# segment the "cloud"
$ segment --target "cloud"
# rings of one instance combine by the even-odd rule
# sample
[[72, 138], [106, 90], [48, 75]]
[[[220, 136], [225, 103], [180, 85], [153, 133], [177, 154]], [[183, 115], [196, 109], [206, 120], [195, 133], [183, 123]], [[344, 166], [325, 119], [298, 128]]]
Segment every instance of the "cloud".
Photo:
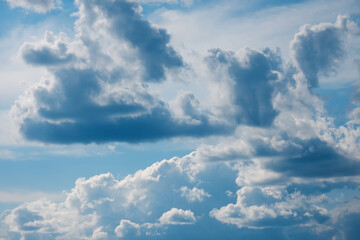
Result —
[[116, 227], [115, 232], [117, 237], [121, 238], [125, 238], [127, 237], [131, 238], [135, 237], [140, 236], [140, 225], [132, 222], [128, 220], [121, 220], [120, 225]]
[[[124, 40], [132, 46], [137, 52], [145, 70], [143, 77], [145, 81], [160, 81], [164, 78], [165, 68], [175, 68], [182, 67], [183, 63], [182, 59], [176, 51], [169, 45], [170, 37], [166, 30], [157, 28], [151, 25], [148, 21], [143, 18], [139, 12], [139, 6], [138, 4], [122, 0], [114, 2], [110, 1], [86, 1], [78, 0], [76, 2], [79, 8], [81, 16], [79, 23], [88, 27], [95, 24], [102, 18], [109, 24], [108, 28], [111, 35], [122, 40]], [[94, 8], [99, 11], [95, 13]]]
[[168, 225], [177, 225], [190, 224], [194, 224], [196, 221], [196, 219], [193, 212], [189, 210], [185, 210], [174, 208], [172, 208], [172, 209], [164, 213], [163, 214], [160, 218], [159, 220], [161, 224]]
[[351, 96], [351, 101], [354, 106], [355, 106], [350, 113], [351, 122], [358, 123], [360, 122], [360, 84], [359, 82], [355, 82], [353, 85], [353, 92]]
[[21, 47], [20, 52], [22, 56], [26, 63], [34, 65], [45, 66], [52, 66], [56, 65], [65, 64], [75, 60], [75, 54], [69, 52], [69, 41], [67, 36], [63, 33], [56, 37], [52, 32], [46, 32], [43, 41], [38, 43], [26, 43]]
[[201, 202], [203, 201], [205, 197], [210, 197], [212, 196], [208, 193], [203, 190], [205, 189], [199, 189], [195, 187], [192, 189], [187, 188], [189, 187], [184, 186], [180, 189], [181, 191], [181, 196], [185, 197], [189, 202], [194, 202], [198, 201]]
[[[342, 232], [337, 223], [343, 218], [351, 217], [356, 206], [351, 207], [341, 203], [337, 203], [337, 207], [330, 211], [325, 206], [331, 199], [322, 192], [312, 191], [305, 193], [298, 191], [289, 191], [287, 186], [291, 181], [283, 181], [276, 184], [267, 184], [260, 186], [235, 186], [236, 176], [226, 173], [226, 169], [230, 171], [233, 166], [223, 162], [205, 164], [197, 161], [194, 152], [182, 158], [175, 158], [155, 163], [151, 166], [119, 180], [115, 179], [110, 173], [94, 176], [88, 179], [82, 178], [77, 180], [74, 188], [67, 195], [65, 200], [57, 203], [43, 199], [32, 202], [26, 203], [12, 210], [5, 211], [0, 218], [3, 227], [0, 236], [9, 239], [31, 238], [58, 239], [104, 238], [111, 239], [123, 238], [128, 239], [165, 239], [170, 238], [179, 239], [189, 234], [190, 239], [197, 239], [201, 236], [211, 239], [217, 239], [222, 236], [230, 234], [229, 239], [235, 239], [239, 237], [263, 236], [267, 239], [271, 239], [275, 236], [279, 239], [285, 239], [290, 235], [297, 235], [297, 231], [301, 230], [301, 236], [306, 233], [316, 239], [325, 239]], [[196, 190], [195, 185], [201, 187], [205, 191], [211, 193], [211, 197], [203, 198], [203, 202], [193, 201], [184, 201], [181, 190], [184, 185]], [[232, 185], [237, 188], [237, 200], [226, 194], [226, 190], [233, 189]], [[342, 189], [346, 185], [341, 184], [330, 189]], [[230, 177], [232, 184], [227, 184], [226, 177]], [[234, 225], [235, 229], [222, 223]], [[343, 212], [343, 208], [350, 209]], [[319, 181], [324, 178], [320, 176]]]
[[49, 11], [58, 8], [60, 5], [61, 7], [61, 1], [57, 0], [6, 0], [10, 5], [12, 7], [20, 7], [37, 12], [38, 13], [45, 13]]
[[244, 187], [237, 191], [237, 200], [236, 204], [230, 204], [219, 209], [214, 209], [210, 212], [210, 216], [214, 217], [222, 222], [236, 225], [239, 227], [258, 227], [262, 228], [271, 226], [273, 227], [278, 225], [282, 226], [291, 225], [297, 225], [307, 222], [312, 219], [319, 222], [324, 222], [328, 218], [326, 209], [316, 207], [317, 199], [308, 199], [300, 194], [299, 192], [291, 194], [286, 193], [281, 187], [268, 187], [260, 188]]
[[348, 17], [344, 16], [339, 16], [335, 24], [327, 23], [312, 26], [310, 25], [304, 25], [295, 36], [291, 43], [292, 56], [296, 65], [303, 73], [307, 79], [307, 81], [309, 88], [318, 87], [319, 83], [318, 79], [320, 75], [328, 76], [331, 72], [336, 72], [344, 57], [345, 51], [343, 46], [344, 36], [351, 34], [356, 34], [358, 30], [357, 26], [354, 22], [350, 21]]
[[[330, 193], [335, 190], [344, 191], [349, 188], [358, 193], [359, 173], [359, 127], [353, 123], [335, 128], [326, 112], [323, 101], [310, 90], [317, 85], [318, 75], [331, 71], [343, 55], [341, 39], [338, 31], [350, 31], [350, 22], [341, 16], [337, 23], [303, 27], [293, 40], [294, 62], [284, 63], [279, 53], [268, 49], [258, 50], [246, 48], [237, 52], [218, 49], [210, 50], [205, 60], [208, 66], [206, 75], [212, 77], [208, 84], [214, 87], [210, 96], [217, 104], [204, 108], [193, 92], [181, 92], [168, 103], [152, 91], [151, 84], [161, 84], [169, 73], [176, 75], [175, 69], [185, 67], [182, 59], [169, 44], [170, 38], [166, 31], [153, 26], [141, 17], [139, 5], [125, 1], [79, 1], [76, 26], [76, 39], [72, 42], [48, 33], [40, 43], [26, 43], [21, 50], [24, 60], [33, 65], [47, 65], [48, 76], [20, 97], [13, 110], [21, 132], [27, 139], [50, 143], [81, 143], [118, 141], [133, 142], [151, 141], [180, 136], [203, 137], [213, 135], [227, 135], [214, 145], [203, 145], [184, 157], [161, 161], [122, 179], [116, 179], [109, 173], [78, 179], [64, 201], [54, 202], [43, 199], [23, 204], [2, 214], [0, 236], [9, 239], [114, 239], [118, 238], [179, 239], [189, 238], [226, 239], [252, 238], [271, 239], [328, 239], [346, 234], [350, 238], [358, 233], [341, 230], [337, 223], [343, 219], [358, 219], [358, 211], [346, 203], [330, 199]], [[319, 46], [318, 56], [309, 59], [306, 50], [308, 46]], [[328, 36], [334, 51], [323, 49], [322, 38]], [[345, 197], [357, 207], [356, 200]], [[356, 91], [352, 101], [357, 104]]]
[[125, 1], [110, 2], [102, 1], [76, 1], [79, 9], [76, 27], [78, 34], [76, 40], [70, 41], [65, 34], [55, 35], [49, 32], [45, 33], [44, 39], [36, 43], [25, 43], [20, 50], [21, 57], [29, 64], [47, 67], [48, 75], [18, 100], [13, 109], [14, 116], [18, 121], [21, 133], [29, 140], [62, 144], [118, 141], [131, 142], [152, 141], [181, 136], [199, 137], [231, 133], [234, 126], [220, 119], [209, 111], [203, 111], [191, 93], [179, 99], [180, 110], [186, 117], [176, 117], [168, 105], [152, 92], [145, 82], [152, 81], [161, 81], [165, 75], [165, 68], [175, 68], [183, 66], [181, 58], [169, 45], [169, 36], [166, 32], [153, 26], [141, 16], [137, 9], [138, 4]]
[[275, 83], [278, 77], [276, 72], [281, 71], [281, 57], [269, 49], [259, 51], [247, 48], [237, 53], [229, 52], [218, 49], [210, 50], [207, 59], [210, 68], [216, 71], [224, 71], [216, 81], [223, 82], [228, 77], [228, 81], [226, 84], [225, 93], [219, 94], [227, 95], [231, 104], [226, 110], [229, 115], [233, 114], [235, 119], [238, 123], [254, 126], [267, 126], [271, 125], [277, 113], [272, 104], [272, 98], [274, 93]]

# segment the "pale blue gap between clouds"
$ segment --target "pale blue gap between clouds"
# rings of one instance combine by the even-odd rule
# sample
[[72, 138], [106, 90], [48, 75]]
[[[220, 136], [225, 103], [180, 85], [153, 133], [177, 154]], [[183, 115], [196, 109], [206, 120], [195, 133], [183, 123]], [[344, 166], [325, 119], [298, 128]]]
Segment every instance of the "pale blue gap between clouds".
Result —
[[[339, 40], [353, 23], [340, 16], [335, 24], [319, 24], [308, 32], [302, 30], [292, 44], [305, 42], [311, 46], [319, 46], [319, 58], [313, 58], [317, 67], [309, 79], [305, 78], [310, 69], [302, 62], [309, 56], [294, 54], [298, 69], [280, 66], [281, 58], [269, 50], [258, 51], [249, 49], [236, 53], [219, 49], [211, 51], [208, 58], [210, 65], [222, 78], [215, 80], [230, 97], [222, 103], [230, 112], [230, 125], [264, 126], [262, 128], [240, 127], [235, 136], [215, 146], [202, 146], [187, 156], [156, 163], [148, 168], [122, 180], [115, 180], [111, 174], [98, 175], [88, 179], [79, 179], [65, 201], [57, 204], [42, 200], [26, 204], [3, 214], [3, 235], [12, 238], [74, 239], [87, 237], [92, 239], [125, 238], [160, 238], [177, 237], [181, 239], [186, 235], [190, 238], [218, 238], [227, 235], [229, 239], [241, 236], [245, 238], [258, 237], [270, 239], [306, 238], [328, 239], [332, 237], [351, 239], [359, 234], [354, 225], [359, 218], [359, 200], [355, 198], [332, 209], [324, 209], [324, 203], [332, 200], [319, 193], [319, 183], [321, 191], [327, 192], [331, 189], [356, 188], [359, 165], [357, 145], [358, 129], [350, 127], [334, 129], [323, 115], [322, 103], [310, 90], [316, 86], [314, 79], [325, 70], [331, 68], [340, 55], [326, 55], [326, 46], [319, 45], [318, 39], [310, 36], [320, 36], [325, 32], [330, 32], [337, 47], [341, 46]], [[202, 124], [208, 112], [198, 112], [198, 103], [191, 94], [179, 99], [183, 121], [187, 124]], [[36, 104], [20, 109], [33, 108], [50, 121], [50, 117], [41, 113], [42, 95], [51, 97], [51, 82], [34, 89]], [[60, 40], [44, 42], [46, 46], [62, 57], [61, 46], [70, 49]], [[85, 25], [82, 31], [85, 40], [94, 40], [94, 36], [88, 33]], [[239, 87], [253, 90], [247, 95], [233, 91]], [[260, 84], [249, 84], [239, 76], [245, 76], [249, 79], [256, 79]], [[83, 120], [70, 111], [66, 117], [76, 121]], [[272, 92], [271, 96], [261, 94], [265, 87]], [[76, 229], [65, 224], [70, 222], [78, 223]], [[355, 93], [352, 101], [357, 106], [357, 94]], [[297, 190], [304, 187], [308, 187], [308, 193]], [[43, 48], [34, 45], [35, 53]], [[55, 90], [59, 92], [66, 89], [61, 86]], [[356, 108], [352, 117], [357, 121]], [[299, 227], [308, 223], [314, 223], [308, 227]], [[208, 231], [210, 225], [216, 232]], [[211, 117], [219, 117], [209, 111]], [[248, 111], [249, 101], [253, 107]], [[224, 163], [226, 159], [237, 160]], [[55, 83], [64, 79], [55, 78]], [[144, 98], [143, 103], [153, 98]], [[57, 104], [44, 107], [49, 109]], [[333, 180], [340, 185], [332, 185]], [[255, 71], [256, 67], [261, 68], [259, 72]], [[57, 218], [58, 224], [51, 220]], [[292, 157], [295, 151], [298, 157]], [[189, 197], [193, 193], [198, 197]], [[93, 93], [91, 88], [86, 93]], [[295, 53], [300, 49], [294, 47]], [[146, 67], [141, 70], [146, 72]]]

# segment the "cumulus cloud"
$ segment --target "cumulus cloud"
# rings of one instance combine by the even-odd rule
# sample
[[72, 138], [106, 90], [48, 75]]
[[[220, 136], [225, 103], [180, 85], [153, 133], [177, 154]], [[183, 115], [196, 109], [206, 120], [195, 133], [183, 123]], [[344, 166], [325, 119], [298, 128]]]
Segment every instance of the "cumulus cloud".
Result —
[[21, 47], [20, 52], [22, 56], [26, 63], [34, 65], [47, 66], [58, 65], [68, 63], [76, 59], [75, 54], [71, 53], [69, 49], [69, 40], [67, 36], [63, 33], [56, 37], [52, 32], [46, 32], [44, 38], [41, 42], [37, 43], [26, 43]]
[[196, 222], [196, 219], [193, 212], [189, 210], [185, 210], [174, 208], [172, 208], [172, 209], [166, 212], [161, 216], [159, 220], [161, 224], [168, 225], [168, 224], [173, 225], [193, 224]]
[[140, 236], [140, 225], [132, 222], [128, 220], [121, 220], [120, 225], [115, 228], [115, 232], [117, 237], [122, 238], [128, 238], [126, 237], [133, 238], [139, 236]]
[[20, 131], [27, 139], [55, 143], [70, 143], [79, 142], [83, 143], [117, 141], [135, 142], [150, 141], [180, 136], [188, 136], [199, 137], [211, 135], [227, 134], [234, 128], [210, 113], [202, 113], [199, 106], [194, 107], [190, 95], [180, 99], [182, 111], [187, 115], [187, 119], [177, 118], [167, 104], [152, 93], [145, 83], [149, 81], [160, 81], [164, 78], [165, 69], [181, 67], [183, 63], [180, 56], [169, 45], [169, 36], [165, 30], [154, 27], [140, 15], [137, 3], [122, 1], [76, 1], [79, 10], [76, 25], [78, 38], [71, 42], [64, 34], [57, 35], [47, 32], [43, 40], [36, 43], [25, 43], [19, 51], [26, 63], [41, 66], [46, 66], [49, 73], [43, 80], [29, 90], [16, 104], [13, 111], [20, 125]]
[[224, 51], [220, 49], [214, 49], [209, 52], [208, 60], [211, 70], [220, 71], [220, 79], [216, 79], [221, 84], [228, 75], [228, 82], [224, 90], [229, 99], [230, 104], [226, 111], [234, 115], [235, 119], [238, 123], [255, 126], [267, 126], [271, 125], [273, 120], [277, 114], [273, 107], [272, 100], [275, 82], [278, 78], [277, 73], [281, 67], [281, 58], [275, 53], [268, 49], [261, 51], [250, 49], [245, 49], [236, 53]]
[[203, 201], [205, 197], [210, 197], [212, 196], [208, 193], [203, 190], [205, 189], [199, 189], [195, 187], [193, 189], [189, 189], [187, 186], [183, 186], [180, 190], [181, 190], [181, 196], [185, 197], [189, 202], [194, 202], [198, 201], [201, 202]]
[[335, 72], [343, 59], [345, 54], [343, 43], [344, 37], [349, 34], [356, 34], [358, 31], [357, 26], [354, 22], [350, 21], [348, 17], [344, 16], [339, 16], [337, 20], [334, 24], [330, 23], [324, 23], [312, 26], [310, 25], [304, 25], [295, 36], [291, 43], [292, 57], [294, 58], [294, 62], [307, 78], [307, 83], [310, 88], [318, 87], [319, 83], [318, 79], [320, 75], [328, 76], [330, 73]]
[[45, 13], [62, 5], [60, 0], [6, 0], [10, 5], [12, 7], [21, 7], [30, 10], [40, 13]]
[[288, 194], [285, 190], [278, 187], [250, 188], [248, 187], [242, 187], [237, 193], [237, 202], [234, 204], [230, 204], [219, 209], [213, 209], [209, 214], [222, 222], [236, 225], [239, 227], [258, 227], [262, 228], [272, 226], [297, 225], [308, 222], [311, 219], [321, 223], [328, 219], [327, 210], [316, 206], [318, 199], [309, 199], [299, 193]]
[[[161, 161], [122, 179], [116, 179], [109, 173], [86, 178], [79, 178], [65, 200], [57, 203], [44, 199], [24, 204], [1, 215], [0, 237], [11, 239], [113, 239], [121, 238], [176, 239], [220, 239], [258, 238], [265, 239], [329, 239], [345, 235], [350, 238], [358, 233], [340, 229], [339, 220], [358, 219], [357, 200], [346, 198], [350, 203], [332, 200], [328, 195], [335, 190], [344, 191], [348, 188], [358, 192], [360, 162], [359, 127], [352, 123], [336, 128], [326, 113], [323, 101], [310, 90], [318, 85], [318, 75], [330, 73], [344, 55], [341, 34], [356, 30], [346, 17], [339, 17], [337, 23], [303, 27], [292, 42], [293, 61], [285, 65], [279, 53], [268, 49], [258, 50], [248, 48], [235, 52], [212, 48], [205, 59], [214, 89], [211, 96], [217, 104], [205, 110], [193, 92], [182, 92], [169, 103], [159, 98], [149, 87], [149, 82], [161, 84], [169, 73], [185, 65], [179, 54], [169, 45], [170, 37], [167, 32], [152, 25], [142, 17], [139, 5], [129, 1], [92, 1], [77, 0], [76, 40], [70, 42], [64, 37], [47, 33], [40, 43], [25, 43], [20, 52], [26, 62], [35, 65], [46, 66], [49, 75], [30, 89], [17, 101], [13, 111], [22, 133], [28, 139], [51, 143], [83, 143], [116, 141], [137, 142], [184, 136], [198, 137], [231, 134], [214, 145], [203, 145], [184, 157]], [[351, 99], [357, 107], [357, 90]]]
[[157, 28], [151, 25], [148, 21], [143, 18], [139, 12], [139, 5], [125, 0], [115, 2], [109, 1], [84, 1], [78, 0], [76, 2], [80, 11], [79, 25], [83, 25], [89, 27], [98, 23], [97, 21], [105, 20], [108, 24], [109, 34], [117, 38], [124, 40], [132, 46], [137, 52], [145, 70], [143, 76], [145, 81], [160, 81], [164, 78], [165, 68], [174, 68], [183, 66], [183, 62], [182, 59], [176, 51], [169, 45], [170, 37], [166, 30]]
[[[224, 162], [205, 164], [196, 160], [196, 155], [193, 153], [182, 158], [175, 158], [155, 163], [144, 170], [139, 171], [120, 180], [115, 179], [110, 173], [98, 175], [88, 179], [82, 178], [78, 179], [74, 188], [67, 195], [66, 200], [58, 203], [48, 201], [44, 199], [24, 204], [12, 210], [5, 211], [1, 216], [1, 220], [3, 228], [0, 232], [0, 236], [10, 239], [28, 238], [45, 239], [80, 239], [84, 238], [97, 239], [115, 239], [119, 238], [130, 239], [138, 238], [145, 239], [180, 239], [189, 234], [189, 239], [197, 239], [201, 236], [211, 239], [217, 239], [225, 234], [230, 233], [229, 239], [236, 239], [240, 236], [244, 237], [255, 236], [266, 236], [270, 228], [275, 230], [267, 240], [275, 236], [279, 239], [283, 239], [292, 234], [296, 237], [296, 230], [300, 230], [317, 239], [325, 239], [342, 232], [337, 224], [340, 219], [349, 217], [358, 210], [355, 206], [339, 203], [337, 207], [330, 211], [325, 206], [330, 200], [324, 193], [337, 188], [342, 189], [345, 185], [340, 185], [322, 192], [312, 191], [305, 193], [295, 190], [289, 190], [288, 185], [292, 181], [282, 181], [277, 184], [252, 186], [235, 186], [235, 180], [236, 176], [226, 173], [226, 169], [230, 171], [234, 166]], [[211, 193], [211, 197], [203, 199], [202, 203], [195, 201], [184, 201], [182, 194], [178, 189], [182, 189], [184, 185], [191, 186], [196, 189], [194, 185], [201, 186], [204, 191]], [[237, 187], [237, 200], [226, 194], [225, 189], [232, 190]], [[222, 223], [232, 224], [237, 228], [230, 228]], [[227, 176], [232, 180], [232, 185], [226, 182]], [[323, 177], [318, 178], [321, 184]], [[343, 212], [342, 208], [350, 209]]]

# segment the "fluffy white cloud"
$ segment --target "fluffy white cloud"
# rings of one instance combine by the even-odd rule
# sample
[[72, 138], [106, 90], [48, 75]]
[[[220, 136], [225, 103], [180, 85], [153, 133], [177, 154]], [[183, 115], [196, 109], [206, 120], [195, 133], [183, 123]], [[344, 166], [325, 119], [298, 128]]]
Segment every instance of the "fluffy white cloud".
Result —
[[125, 238], [127, 237], [132, 238], [136, 237], [140, 235], [140, 225], [132, 222], [128, 220], [121, 220], [120, 225], [116, 227], [115, 232], [117, 237], [121, 238]]
[[[249, 230], [243, 230], [249, 228], [255, 234], [263, 235], [267, 229], [281, 227], [284, 234], [294, 234], [295, 228], [311, 233], [313, 237], [321, 239], [341, 233], [336, 224], [340, 218], [344, 218], [352, 214], [352, 210], [346, 211], [340, 210], [348, 205], [337, 204], [339, 209], [329, 210], [325, 208], [326, 204], [330, 200], [324, 193], [337, 188], [341, 189], [350, 184], [342, 183], [321, 191], [311, 188], [303, 193], [297, 190], [306, 185], [300, 182], [295, 188], [291, 186], [299, 180], [287, 180], [271, 184], [265, 183], [261, 186], [235, 186], [236, 174], [229, 174], [234, 165], [223, 162], [206, 164], [196, 161], [196, 155], [193, 153], [185, 157], [166, 160], [156, 163], [144, 170], [139, 171], [120, 180], [116, 180], [111, 174], [103, 174], [87, 179], [78, 179], [74, 188], [67, 195], [66, 200], [58, 203], [42, 200], [24, 204], [15, 209], [4, 212], [1, 217], [3, 228], [1, 235], [9, 239], [29, 238], [46, 239], [110, 239], [123, 238], [162, 239], [177, 235], [177, 231], [199, 231], [204, 236], [216, 238], [221, 236], [230, 230], [223, 223], [233, 224], [239, 227], [231, 230], [237, 236], [247, 236]], [[208, 198], [203, 198], [202, 202], [184, 201], [181, 190], [184, 185], [191, 186], [200, 186], [212, 195]], [[208, 230], [209, 222], [213, 218], [217, 220], [212, 227], [218, 230], [216, 234]], [[237, 198], [233, 204], [234, 199], [226, 194], [226, 190], [234, 191], [237, 187]], [[321, 176], [316, 180], [322, 185], [327, 184]], [[318, 228], [329, 229], [325, 231], [318, 232]], [[231, 183], [226, 183], [228, 177]]]
[[172, 209], [166, 212], [161, 216], [159, 220], [161, 224], [168, 225], [175, 225], [194, 224], [196, 221], [196, 219], [193, 212], [189, 210], [185, 210], [174, 208], [172, 208]]
[[12, 7], [20, 7], [34, 11], [40, 13], [45, 13], [53, 9], [57, 8], [61, 6], [61, 1], [59, 0], [6, 0], [10, 5]]

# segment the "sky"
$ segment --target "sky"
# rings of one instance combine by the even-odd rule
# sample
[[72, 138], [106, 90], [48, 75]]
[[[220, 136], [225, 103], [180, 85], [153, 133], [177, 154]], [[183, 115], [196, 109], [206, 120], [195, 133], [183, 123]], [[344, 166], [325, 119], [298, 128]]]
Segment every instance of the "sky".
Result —
[[0, 240], [13, 239], [239, 239], [318, 239], [346, 240], [360, 239], [360, 3], [355, 0], [146, 0], [0, 0]]

